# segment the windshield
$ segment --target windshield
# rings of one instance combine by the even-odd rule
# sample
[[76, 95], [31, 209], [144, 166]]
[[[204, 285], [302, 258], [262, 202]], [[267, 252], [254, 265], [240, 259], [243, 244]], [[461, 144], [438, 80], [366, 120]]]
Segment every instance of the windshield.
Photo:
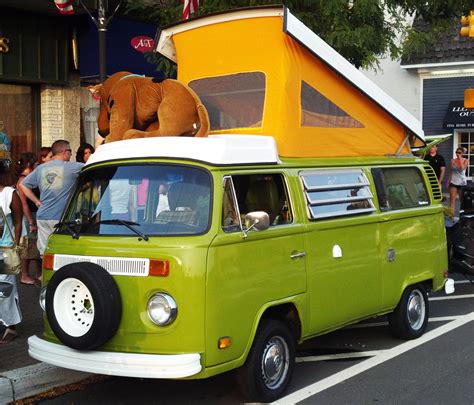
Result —
[[71, 234], [77, 237], [83, 234], [150, 236], [148, 235], [183, 235], [204, 233], [209, 228], [211, 192], [211, 175], [204, 170], [187, 166], [142, 164], [101, 167], [85, 171], [79, 178], [77, 187], [58, 229], [59, 233]]

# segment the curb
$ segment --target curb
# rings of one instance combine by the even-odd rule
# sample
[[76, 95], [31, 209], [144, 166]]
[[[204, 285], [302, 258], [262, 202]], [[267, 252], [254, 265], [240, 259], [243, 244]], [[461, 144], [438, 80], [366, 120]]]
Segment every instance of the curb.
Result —
[[63, 386], [81, 381], [93, 375], [89, 373], [76, 371], [58, 367], [45, 363], [41, 362], [33, 365], [1, 373], [0, 374], [0, 404], [7, 404], [15, 401], [33, 396], [49, 390], [53, 388]]

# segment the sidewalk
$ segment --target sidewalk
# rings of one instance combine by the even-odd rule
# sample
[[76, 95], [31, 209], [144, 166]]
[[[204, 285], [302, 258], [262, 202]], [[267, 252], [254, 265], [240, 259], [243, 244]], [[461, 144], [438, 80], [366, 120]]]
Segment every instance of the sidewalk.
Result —
[[55, 367], [38, 361], [29, 356], [27, 340], [29, 336], [42, 333], [43, 327], [43, 312], [40, 307], [38, 301], [40, 289], [37, 287], [18, 283], [20, 298], [20, 303], [23, 319], [17, 328], [18, 338], [8, 344], [0, 345], [0, 405], [5, 404], [41, 393], [55, 387], [62, 386], [85, 379], [91, 374]]

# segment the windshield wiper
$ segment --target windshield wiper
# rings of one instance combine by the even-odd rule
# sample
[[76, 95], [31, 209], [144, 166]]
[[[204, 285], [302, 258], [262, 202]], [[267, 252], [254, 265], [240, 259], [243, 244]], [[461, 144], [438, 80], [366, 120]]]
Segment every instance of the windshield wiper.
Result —
[[97, 222], [97, 224], [114, 225], [121, 225], [125, 226], [136, 234], [144, 240], [147, 241], [149, 240], [148, 236], [143, 233], [132, 226], [140, 226], [140, 224], [135, 222], [117, 219], [112, 219], [110, 220], [102, 220]]
[[81, 224], [81, 223], [79, 219], [78, 219], [74, 221], [67, 221], [59, 222], [53, 226], [57, 229], [63, 226], [65, 226], [69, 233], [72, 235], [73, 239], [79, 239], [79, 236], [72, 226], [76, 226]]

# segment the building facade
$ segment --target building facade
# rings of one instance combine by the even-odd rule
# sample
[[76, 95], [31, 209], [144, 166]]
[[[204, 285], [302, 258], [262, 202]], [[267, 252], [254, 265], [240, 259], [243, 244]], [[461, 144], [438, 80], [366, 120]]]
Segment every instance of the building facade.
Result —
[[[9, 7], [0, 6], [0, 136], [7, 135], [13, 161], [23, 152], [35, 152], [42, 146], [50, 146], [55, 140], [64, 139], [69, 141], [74, 152], [83, 141], [94, 144], [100, 100], [94, 99], [87, 87], [99, 82], [98, 32], [89, 15], [83, 9], [76, 9], [76, 14], [71, 16], [60, 15], [55, 8], [53, 1], [38, 1], [36, 6], [30, 7], [33, 3], [20, 0], [8, 1]], [[152, 48], [156, 26], [115, 17], [109, 24], [107, 36], [107, 75], [126, 69], [138, 74], [154, 75], [155, 65], [148, 63], [144, 53]]]
[[[368, 71], [364, 73], [392, 96], [417, 118], [421, 120], [426, 136], [451, 135], [449, 139], [439, 146], [439, 153], [445, 158], [449, 176], [449, 164], [457, 147], [462, 145], [466, 150], [465, 157], [469, 159], [468, 177], [471, 182], [474, 176], [474, 109], [464, 109], [464, 91], [468, 88], [474, 88], [474, 39], [459, 36], [459, 27], [454, 26], [452, 31], [443, 36], [435, 46], [401, 61], [381, 60], [381, 71]], [[446, 190], [445, 182], [442, 187]]]

